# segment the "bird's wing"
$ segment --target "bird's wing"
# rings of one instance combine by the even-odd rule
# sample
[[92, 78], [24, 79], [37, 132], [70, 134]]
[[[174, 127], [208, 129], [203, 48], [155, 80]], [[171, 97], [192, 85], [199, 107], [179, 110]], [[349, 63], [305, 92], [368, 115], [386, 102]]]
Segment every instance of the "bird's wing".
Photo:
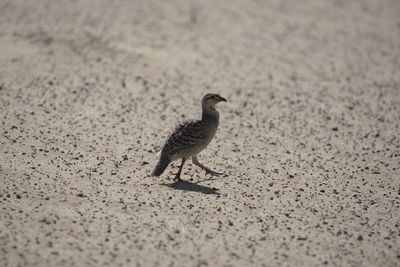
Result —
[[186, 121], [179, 124], [168, 138], [162, 150], [162, 154], [173, 154], [179, 151], [195, 146], [200, 145], [205, 142], [207, 138], [207, 134], [205, 122], [200, 120], [189, 120], [191, 121]]

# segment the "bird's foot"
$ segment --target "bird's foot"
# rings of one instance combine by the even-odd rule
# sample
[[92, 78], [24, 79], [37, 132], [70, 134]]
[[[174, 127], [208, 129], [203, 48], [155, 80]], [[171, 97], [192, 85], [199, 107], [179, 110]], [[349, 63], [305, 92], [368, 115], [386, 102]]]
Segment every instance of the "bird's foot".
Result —
[[180, 174], [176, 174], [176, 176], [174, 178], [175, 183], [181, 182], [184, 181], [180, 178]]
[[206, 175], [209, 174], [218, 176], [224, 174], [222, 173], [216, 172], [211, 170], [207, 168], [204, 168], [204, 169], [206, 173]]

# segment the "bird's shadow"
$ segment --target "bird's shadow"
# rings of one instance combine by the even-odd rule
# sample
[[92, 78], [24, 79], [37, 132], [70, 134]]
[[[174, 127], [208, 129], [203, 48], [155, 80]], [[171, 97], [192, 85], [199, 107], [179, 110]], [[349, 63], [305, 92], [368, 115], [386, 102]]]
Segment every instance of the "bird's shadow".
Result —
[[212, 179], [209, 179], [205, 180], [194, 183], [187, 181], [183, 181], [183, 180], [170, 184], [161, 184], [164, 186], [170, 187], [170, 188], [178, 190], [197, 192], [205, 194], [212, 194], [219, 195], [219, 189], [215, 188], [207, 187], [208, 186], [199, 185], [200, 182], [208, 181], [209, 180], [214, 180]]

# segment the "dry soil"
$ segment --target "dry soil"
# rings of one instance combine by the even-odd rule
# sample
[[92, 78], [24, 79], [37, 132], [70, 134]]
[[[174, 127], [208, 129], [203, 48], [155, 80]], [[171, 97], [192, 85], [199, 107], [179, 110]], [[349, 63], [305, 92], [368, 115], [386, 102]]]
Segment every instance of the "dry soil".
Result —
[[[7, 266], [290, 266], [399, 266], [400, 258], [400, 138], [400, 2], [396, 0], [274, 1], [175, 1], [0, 0], [0, 266]], [[218, 106], [221, 115], [220, 127], [214, 140], [200, 156], [202, 163], [225, 175], [211, 178], [189, 162], [182, 173], [186, 183], [173, 184], [172, 178], [178, 163], [171, 165], [161, 177], [149, 177], [161, 144], [177, 122], [199, 112], [202, 95], [210, 92], [219, 93], [230, 101]]]

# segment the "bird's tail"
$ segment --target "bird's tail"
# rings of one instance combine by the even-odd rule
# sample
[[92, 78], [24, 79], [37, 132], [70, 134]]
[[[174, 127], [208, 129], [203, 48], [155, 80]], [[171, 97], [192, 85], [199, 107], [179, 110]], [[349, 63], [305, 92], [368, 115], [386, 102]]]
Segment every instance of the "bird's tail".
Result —
[[170, 161], [168, 157], [160, 157], [160, 158], [152, 173], [152, 176], [160, 176], [165, 170], [171, 161]]

